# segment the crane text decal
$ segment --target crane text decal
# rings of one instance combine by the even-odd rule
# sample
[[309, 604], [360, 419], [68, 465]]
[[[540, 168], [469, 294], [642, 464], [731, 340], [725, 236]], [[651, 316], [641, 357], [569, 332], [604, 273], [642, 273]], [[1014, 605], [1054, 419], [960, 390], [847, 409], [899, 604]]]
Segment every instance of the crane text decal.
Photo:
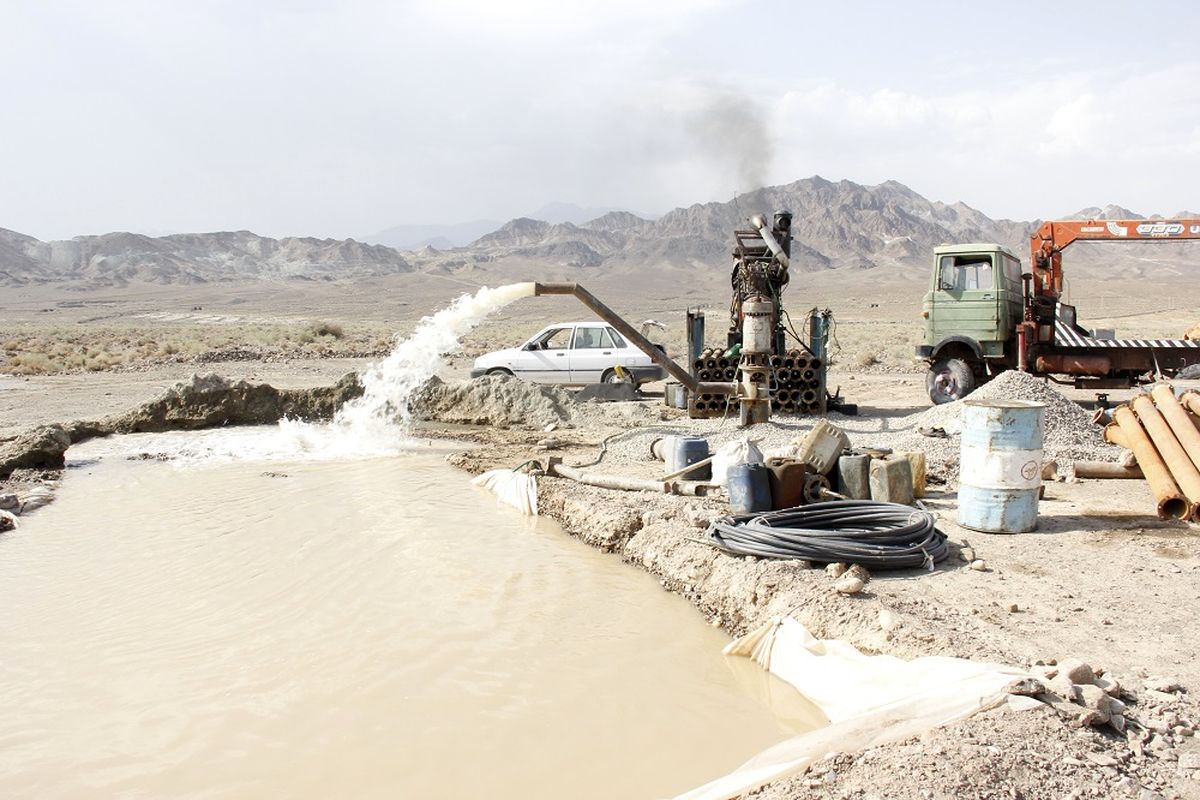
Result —
[[1184, 225], [1180, 223], [1170, 222], [1140, 223], [1136, 229], [1138, 236], [1157, 237], [1171, 237], [1181, 235], [1184, 231]]
[[1124, 237], [1128, 235], [1128, 227], [1118, 225], [1114, 222], [1107, 222], [1107, 228], [1110, 234], [1120, 237]]

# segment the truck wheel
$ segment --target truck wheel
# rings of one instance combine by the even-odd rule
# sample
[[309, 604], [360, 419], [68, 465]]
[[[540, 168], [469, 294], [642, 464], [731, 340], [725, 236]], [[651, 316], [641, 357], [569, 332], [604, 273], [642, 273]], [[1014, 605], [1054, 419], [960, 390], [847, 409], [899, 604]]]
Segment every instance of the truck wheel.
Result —
[[944, 404], [964, 398], [976, 388], [977, 382], [973, 369], [966, 361], [957, 358], [939, 359], [933, 364], [927, 376], [927, 388], [930, 399], [936, 404]]

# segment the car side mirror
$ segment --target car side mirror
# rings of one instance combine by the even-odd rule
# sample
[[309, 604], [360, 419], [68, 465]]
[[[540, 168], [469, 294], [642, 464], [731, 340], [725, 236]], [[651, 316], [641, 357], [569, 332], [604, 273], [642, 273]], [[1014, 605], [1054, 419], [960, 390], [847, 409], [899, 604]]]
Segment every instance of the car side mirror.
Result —
[[537, 349], [536, 343], [532, 342], [527, 342], [522, 348], [522, 350], [527, 351], [532, 351]]

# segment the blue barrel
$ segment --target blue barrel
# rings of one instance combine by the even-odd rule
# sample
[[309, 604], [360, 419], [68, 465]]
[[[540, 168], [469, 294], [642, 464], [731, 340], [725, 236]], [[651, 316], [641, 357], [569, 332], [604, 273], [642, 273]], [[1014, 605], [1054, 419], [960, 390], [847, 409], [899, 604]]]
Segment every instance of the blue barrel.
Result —
[[764, 512], [772, 510], [772, 499], [770, 479], [771, 473], [770, 469], [761, 463], [744, 463], [735, 465], [729, 468], [727, 490], [729, 495], [731, 511], [736, 514]]
[[[674, 439], [671, 464], [668, 471], [673, 473], [689, 465], [707, 459], [709, 455], [709, 448], [707, 440], [701, 437], [689, 436], [679, 436]], [[702, 481], [711, 479], [711, 465], [707, 464], [680, 476], [684, 480]]]
[[1019, 533], [1035, 530], [1037, 523], [1043, 453], [1044, 403], [1015, 400], [967, 400], [963, 400], [958, 521], [961, 526], [980, 531], [998, 533]]

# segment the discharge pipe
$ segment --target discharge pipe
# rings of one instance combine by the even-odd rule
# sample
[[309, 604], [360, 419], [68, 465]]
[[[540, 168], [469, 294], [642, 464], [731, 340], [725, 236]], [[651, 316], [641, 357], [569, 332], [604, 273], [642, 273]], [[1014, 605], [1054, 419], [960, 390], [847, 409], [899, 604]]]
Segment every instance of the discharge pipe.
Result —
[[780, 244], [773, 234], [764, 217], [757, 214], [750, 218], [751, 224], [759, 233], [766, 245], [785, 268], [790, 268], [790, 260]]
[[539, 283], [535, 284], [534, 296], [553, 295], [569, 295], [577, 298], [599, 317], [610, 324], [626, 338], [677, 381], [688, 388], [694, 395], [709, 394], [731, 395], [737, 393], [737, 384], [733, 382], [701, 382], [696, 379], [615, 312], [578, 283]]

